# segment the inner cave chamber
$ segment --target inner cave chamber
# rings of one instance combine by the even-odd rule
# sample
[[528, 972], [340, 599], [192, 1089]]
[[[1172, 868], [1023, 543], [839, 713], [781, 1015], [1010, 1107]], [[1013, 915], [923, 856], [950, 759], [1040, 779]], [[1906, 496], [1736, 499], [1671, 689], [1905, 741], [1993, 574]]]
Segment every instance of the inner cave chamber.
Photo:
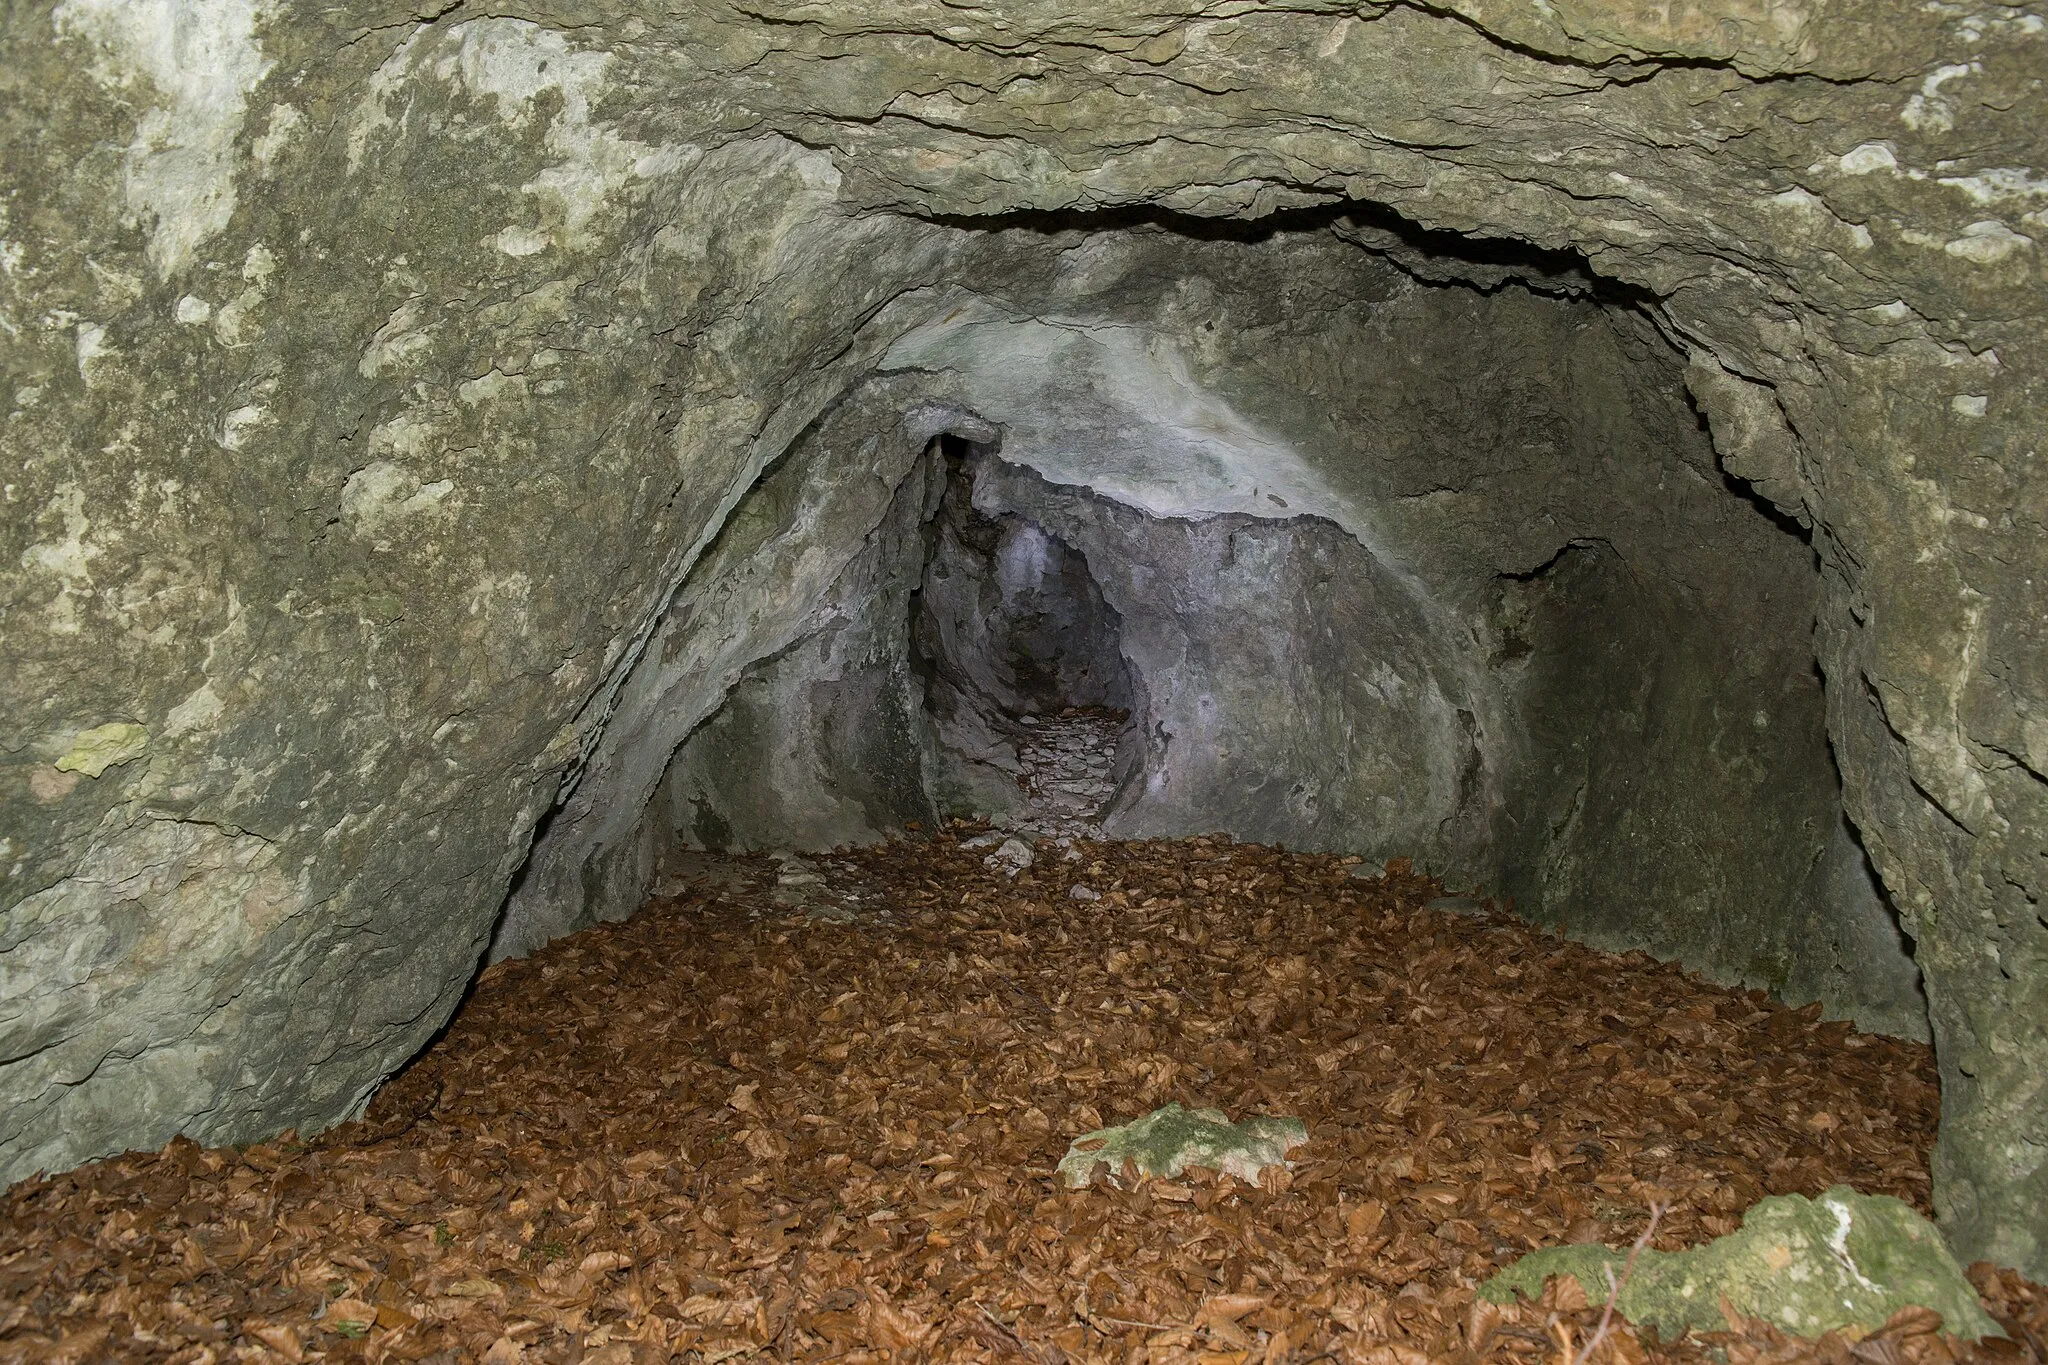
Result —
[[1423, 279], [1324, 220], [1277, 231], [1190, 234], [1169, 224], [1005, 230], [986, 242], [1022, 280], [1014, 293], [977, 295], [893, 339], [876, 366], [748, 489], [655, 630], [577, 792], [538, 842], [493, 951], [519, 953], [568, 927], [630, 913], [690, 850], [817, 852], [974, 818], [1041, 835], [1022, 758], [1039, 715], [1080, 708], [1118, 717], [1090, 829], [1109, 839], [1205, 835], [1415, 864], [1594, 944], [1633, 948], [1906, 1038], [1929, 1036], [1910, 943], [1844, 811], [1812, 636], [1821, 580], [1809, 530], [1727, 469], [1698, 375], [1642, 309], [1577, 277], [1479, 285]]
[[[1060, 5], [642, 4], [629, 0], [427, 7], [67, 0], [20, 7], [0, 29], [0, 551], [0, 1166], [17, 1209], [153, 1150], [191, 1182], [230, 1145], [342, 1132], [411, 1099], [468, 1021], [495, 1020], [539, 1057], [557, 1017], [501, 1009], [503, 982], [545, 980], [630, 930], [727, 958], [615, 1027], [637, 1040], [680, 1018], [705, 1031], [661, 1077], [743, 1071], [720, 973], [788, 944], [697, 897], [704, 869], [779, 866], [798, 908], [883, 942], [887, 897], [832, 898], [859, 858], [949, 858], [1028, 908], [1000, 932], [1120, 924], [1113, 857], [1243, 858], [1248, 942], [1318, 857], [1340, 896], [1437, 883], [1474, 926], [1672, 963], [1764, 1017], [1849, 1024], [1897, 1073], [1872, 1103], [1940, 1110], [1917, 1180], [1957, 1256], [2048, 1276], [2048, 500], [2043, 23], [2016, 5], [1719, 16], [1631, 5]], [[1372, 1029], [1425, 1028], [1446, 967], [1423, 951], [1417, 980], [1363, 966], [1355, 1035], [1314, 1054], [1338, 1097]], [[1600, 1026], [1659, 1065], [1727, 1019], [1673, 1011]], [[1328, 965], [1301, 944], [1229, 969], [1289, 991]], [[1854, 1147], [1870, 1131], [1785, 1103], [1785, 1141]], [[1282, 1035], [1313, 1011], [1266, 1003], [1216, 1027]], [[1137, 942], [1098, 954], [1112, 994], [1148, 965]], [[766, 1102], [738, 1081], [708, 1106], [729, 1126]], [[988, 995], [1044, 1023], [1062, 1007], [1006, 986]], [[1447, 1073], [1470, 1062], [1450, 1033], [1416, 1045]], [[1111, 1116], [1086, 1096], [1044, 1122]]]

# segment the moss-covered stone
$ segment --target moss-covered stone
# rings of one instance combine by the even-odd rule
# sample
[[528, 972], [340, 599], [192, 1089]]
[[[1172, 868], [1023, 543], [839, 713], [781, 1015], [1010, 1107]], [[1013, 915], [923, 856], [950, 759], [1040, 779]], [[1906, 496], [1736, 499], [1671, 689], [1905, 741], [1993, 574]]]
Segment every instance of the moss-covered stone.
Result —
[[[1839, 1185], [1815, 1200], [1792, 1194], [1763, 1199], [1748, 1212], [1740, 1230], [1700, 1247], [1674, 1253], [1642, 1251], [1620, 1290], [1616, 1309], [1631, 1322], [1656, 1328], [1667, 1340], [1688, 1331], [1721, 1328], [1720, 1302], [1747, 1316], [1763, 1319], [1795, 1335], [1814, 1337], [1845, 1326], [1874, 1331], [1902, 1306], [1922, 1306], [1941, 1313], [1945, 1331], [1970, 1340], [2000, 1333], [1932, 1224], [1898, 1199], [1863, 1194]], [[1620, 1279], [1627, 1254], [1602, 1246], [1568, 1246], [1541, 1250], [1524, 1257], [1479, 1287], [1481, 1297], [1504, 1304], [1520, 1293], [1535, 1298], [1551, 1275], [1574, 1278], [1597, 1305], [1608, 1301], [1608, 1271]]]
[[1297, 1118], [1260, 1116], [1233, 1125], [1222, 1111], [1207, 1109], [1188, 1110], [1176, 1101], [1128, 1124], [1096, 1130], [1073, 1140], [1057, 1171], [1070, 1189], [1088, 1186], [1097, 1163], [1105, 1163], [1113, 1174], [1121, 1171], [1127, 1160], [1140, 1175], [1172, 1179], [1191, 1167], [1218, 1171], [1254, 1184], [1265, 1167], [1285, 1164], [1285, 1152], [1308, 1141], [1305, 1124]]

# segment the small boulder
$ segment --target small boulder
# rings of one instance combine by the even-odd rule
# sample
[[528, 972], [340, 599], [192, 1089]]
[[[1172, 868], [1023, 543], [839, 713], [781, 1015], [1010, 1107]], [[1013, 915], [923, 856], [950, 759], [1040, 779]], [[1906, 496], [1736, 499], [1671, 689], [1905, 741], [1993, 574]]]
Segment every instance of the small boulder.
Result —
[[1015, 876], [1033, 865], [1037, 858], [1032, 847], [1020, 838], [1010, 837], [984, 859], [984, 865]]
[[1176, 1101], [1130, 1123], [1091, 1132], [1073, 1140], [1057, 1171], [1069, 1189], [1088, 1186], [1097, 1163], [1106, 1163], [1113, 1180], [1128, 1160], [1139, 1175], [1172, 1180], [1189, 1167], [1209, 1169], [1255, 1184], [1261, 1171], [1271, 1165], [1286, 1167], [1285, 1152], [1308, 1141], [1305, 1124], [1298, 1118], [1261, 1116], [1233, 1125], [1222, 1111], [1207, 1109], [1187, 1110]]
[[[1632, 1323], [1654, 1327], [1667, 1341], [1691, 1329], [1716, 1331], [1724, 1326], [1718, 1302], [1800, 1337], [1817, 1337], [1843, 1326], [1875, 1332], [1901, 1307], [1920, 1306], [1941, 1314], [1944, 1332], [1969, 1340], [2001, 1334], [1934, 1226], [1902, 1201], [1835, 1186], [1817, 1199], [1789, 1195], [1766, 1198], [1750, 1208], [1739, 1231], [1676, 1254], [1643, 1250], [1616, 1301], [1616, 1309]], [[1609, 1295], [1607, 1271], [1620, 1278], [1627, 1254], [1597, 1245], [1548, 1248], [1525, 1256], [1481, 1285], [1477, 1294], [1494, 1303], [1510, 1303], [1517, 1292], [1537, 1298], [1550, 1275], [1576, 1278], [1591, 1302], [1604, 1305]]]

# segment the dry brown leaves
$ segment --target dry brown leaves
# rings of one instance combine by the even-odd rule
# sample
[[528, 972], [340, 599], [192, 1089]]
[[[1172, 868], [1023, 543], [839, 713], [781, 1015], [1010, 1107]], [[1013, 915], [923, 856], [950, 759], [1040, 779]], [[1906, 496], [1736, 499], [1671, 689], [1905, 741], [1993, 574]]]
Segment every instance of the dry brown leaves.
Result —
[[[1014, 882], [987, 871], [955, 832], [847, 856], [829, 895], [859, 894], [867, 923], [827, 923], [773, 902], [771, 870], [594, 930], [488, 972], [443, 1039], [380, 1095], [368, 1119], [313, 1139], [209, 1151], [184, 1142], [13, 1187], [0, 1210], [0, 1356], [43, 1359], [591, 1361], [886, 1359], [1559, 1362], [1587, 1340], [1596, 1316], [1570, 1288], [1504, 1311], [1474, 1300], [1472, 1285], [1528, 1248], [1585, 1238], [1624, 1245], [1663, 1202], [1656, 1244], [1669, 1250], [1725, 1233], [1760, 1195], [1848, 1183], [1925, 1207], [1937, 1096], [1930, 1052], [1689, 979], [1671, 967], [1561, 943], [1511, 919], [1419, 910], [1441, 887], [1398, 864], [1382, 884], [1353, 881], [1340, 860], [1211, 841], [1087, 845], [1078, 865], [1049, 857]], [[1304, 1117], [1312, 1137], [1292, 1172], [1257, 1188], [1207, 1179], [1066, 1192], [1049, 1178], [1069, 1137], [1171, 1101]], [[1860, 1341], [1792, 1342], [1753, 1322], [1661, 1349], [1617, 1330], [1594, 1359], [1945, 1365], [1960, 1351], [1917, 1318]], [[1980, 1286], [2019, 1339], [1983, 1355], [2039, 1360], [2048, 1293], [1980, 1268]], [[1077, 880], [1105, 893], [1098, 903], [1067, 899]]]

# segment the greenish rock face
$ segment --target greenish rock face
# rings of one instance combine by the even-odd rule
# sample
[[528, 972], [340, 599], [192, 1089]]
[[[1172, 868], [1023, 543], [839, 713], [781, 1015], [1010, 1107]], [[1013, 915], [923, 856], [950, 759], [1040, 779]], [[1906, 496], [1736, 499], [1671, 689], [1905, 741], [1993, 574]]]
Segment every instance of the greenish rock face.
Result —
[[1128, 1162], [1143, 1177], [1174, 1179], [1190, 1168], [1206, 1169], [1256, 1184], [1261, 1171], [1271, 1166], [1285, 1166], [1285, 1152], [1308, 1141], [1306, 1126], [1296, 1118], [1260, 1116], [1233, 1125], [1222, 1111], [1207, 1109], [1187, 1110], [1176, 1101], [1130, 1123], [1098, 1130], [1075, 1139], [1056, 1170], [1068, 1188], [1087, 1187], [1098, 1165], [1105, 1165], [1114, 1180]]
[[[1795, 1195], [1767, 1197], [1746, 1213], [1740, 1230], [1697, 1248], [1675, 1253], [1642, 1251], [1615, 1301], [1616, 1311], [1635, 1324], [1653, 1327], [1668, 1341], [1689, 1330], [1718, 1331], [1725, 1325], [1719, 1302], [1798, 1336], [1815, 1337], [1845, 1326], [1873, 1332], [1901, 1307], [1928, 1307], [1942, 1314], [1944, 1332], [1969, 1340], [2000, 1333], [1934, 1226], [1901, 1201], [1836, 1186], [1815, 1200]], [[1628, 1259], [1625, 1253], [1598, 1246], [1569, 1246], [1530, 1253], [1480, 1286], [1478, 1294], [1498, 1304], [1540, 1295], [1548, 1277], [1575, 1278], [1593, 1303], [1605, 1304]]]
[[1245, 832], [1304, 846], [1418, 856], [1594, 943], [1636, 946], [1936, 1045], [1944, 1086], [1934, 1200], [1956, 1250], [2048, 1274], [2048, 463], [2037, 457], [2048, 394], [2048, 30], [2022, 7], [1786, 1], [1763, 22], [1617, 0], [1417, 6], [996, 3], [519, 0], [427, 18], [401, 0], [26, 0], [0, 18], [0, 1101], [0, 1174], [11, 1178], [169, 1139], [235, 1140], [344, 1119], [448, 1017], [480, 961], [633, 909], [675, 843], [855, 840], [1000, 791], [1001, 755], [967, 717], [935, 722], [912, 631], [945, 435], [1001, 458], [989, 487], [1057, 522], [1117, 614], [1146, 742], [1114, 817], [1129, 832], [1203, 829], [1205, 783]]

